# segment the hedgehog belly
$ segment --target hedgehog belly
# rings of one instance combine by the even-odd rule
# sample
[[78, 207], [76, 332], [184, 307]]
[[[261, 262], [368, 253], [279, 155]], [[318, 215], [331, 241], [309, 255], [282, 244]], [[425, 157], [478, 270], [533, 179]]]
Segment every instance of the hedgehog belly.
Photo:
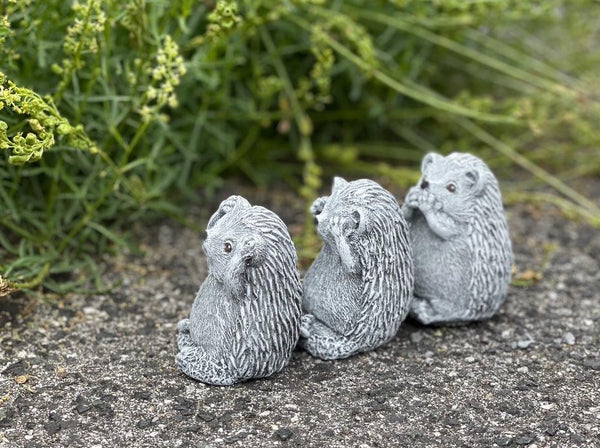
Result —
[[414, 259], [414, 296], [428, 299], [437, 298], [456, 303], [460, 303], [470, 299], [464, 296], [469, 294], [469, 285], [471, 270], [470, 262], [472, 257], [468, 253], [468, 248], [466, 242], [460, 239], [442, 240], [428, 226], [425, 218], [421, 216], [413, 222], [410, 233]]
[[360, 292], [360, 277], [355, 274], [350, 274], [346, 272], [337, 254], [324, 247], [315, 261], [305, 276], [302, 308], [304, 312], [312, 314], [331, 329], [343, 334], [349, 318], [358, 312], [358, 296]]
[[198, 292], [193, 305], [190, 316], [190, 335], [195, 344], [206, 349], [212, 349], [223, 346], [228, 339], [228, 334], [231, 330], [232, 315], [230, 306], [227, 306], [222, 297], [229, 295], [223, 289], [223, 285], [217, 281], [214, 277], [209, 275]]

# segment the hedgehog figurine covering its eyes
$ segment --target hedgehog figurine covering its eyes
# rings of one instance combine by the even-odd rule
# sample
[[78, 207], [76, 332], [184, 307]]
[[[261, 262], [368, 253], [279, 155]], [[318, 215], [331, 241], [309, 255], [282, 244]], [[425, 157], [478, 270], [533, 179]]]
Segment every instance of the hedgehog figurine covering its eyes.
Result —
[[497, 180], [485, 163], [475, 156], [464, 153], [454, 153], [445, 157], [431, 152], [425, 156], [422, 162], [422, 177], [417, 185], [408, 192], [403, 209], [410, 226], [410, 234], [415, 266], [415, 291], [411, 306], [411, 315], [424, 324], [459, 323], [489, 318], [495, 313], [506, 299], [511, 276], [512, 248]]
[[265, 377], [281, 370], [287, 363], [298, 340], [301, 314], [301, 285], [297, 268], [297, 258], [295, 248], [285, 225], [276, 214], [262, 207], [252, 206], [241, 196], [232, 196], [223, 202], [208, 222], [206, 242], [202, 245], [207, 256], [209, 274], [199, 290], [193, 304], [190, 317], [179, 322], [177, 339], [179, 351], [175, 363], [187, 375], [202, 382], [218, 385], [228, 385], [253, 378]]
[[331, 196], [317, 199], [310, 208], [315, 217], [318, 232], [324, 243], [323, 248], [306, 274], [304, 281], [303, 312], [299, 345], [312, 355], [326, 360], [342, 358], [373, 349], [387, 342], [394, 337], [400, 324], [407, 314], [409, 301], [412, 296], [413, 278], [412, 252], [409, 244], [407, 224], [395, 198], [378, 184], [370, 180], [360, 180], [348, 182], [338, 176], [334, 181]]

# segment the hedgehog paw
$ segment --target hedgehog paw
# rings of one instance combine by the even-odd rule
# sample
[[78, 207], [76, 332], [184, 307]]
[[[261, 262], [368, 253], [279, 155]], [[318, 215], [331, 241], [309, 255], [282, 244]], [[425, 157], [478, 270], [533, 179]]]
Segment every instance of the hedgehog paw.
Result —
[[324, 208], [328, 198], [327, 196], [323, 197], [320, 197], [315, 200], [312, 204], [310, 208], [310, 212], [315, 216], [319, 215], [322, 211]]
[[309, 338], [310, 336], [312, 327], [315, 321], [315, 319], [314, 315], [310, 314], [305, 314], [301, 316], [301, 320], [300, 333], [303, 338]]
[[180, 320], [177, 327], [179, 333], [189, 333], [190, 330], [189, 329], [190, 322], [189, 318], [188, 318]]
[[414, 297], [411, 302], [410, 309], [410, 314], [421, 323], [426, 325], [436, 320], [436, 314], [428, 300], [420, 298]]

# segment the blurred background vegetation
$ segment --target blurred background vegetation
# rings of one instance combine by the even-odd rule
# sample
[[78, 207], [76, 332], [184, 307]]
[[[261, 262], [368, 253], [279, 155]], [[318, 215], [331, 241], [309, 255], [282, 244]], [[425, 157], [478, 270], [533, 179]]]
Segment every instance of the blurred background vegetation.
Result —
[[[503, 184], [506, 201], [550, 201], [572, 217], [600, 225], [599, 205], [579, 192], [578, 182], [600, 173], [600, 2], [592, 0], [399, 0], [394, 1], [250, 0], [78, 0], [0, 0], [0, 294], [41, 286], [59, 292], [73, 288], [78, 279], [65, 275], [77, 270], [95, 274], [97, 254], [126, 244], [121, 230], [133, 222], [166, 215], [184, 220], [187, 205], [207, 199], [232, 176], [242, 176], [260, 187], [286, 182], [308, 203], [333, 173], [382, 178], [406, 187], [418, 178], [418, 163], [425, 152], [471, 151], [486, 159], [501, 178], [512, 180]], [[298, 244], [304, 255], [312, 250], [310, 224]]]

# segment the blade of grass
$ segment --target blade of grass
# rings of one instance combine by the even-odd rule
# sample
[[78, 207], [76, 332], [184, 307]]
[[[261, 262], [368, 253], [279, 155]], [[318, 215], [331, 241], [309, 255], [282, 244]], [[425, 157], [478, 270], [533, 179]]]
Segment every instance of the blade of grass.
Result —
[[496, 38], [473, 29], [465, 28], [464, 33], [465, 37], [478, 43], [488, 49], [505, 58], [509, 58], [515, 63], [526, 67], [546, 77], [562, 84], [568, 83], [571, 87], [577, 84], [577, 79], [570, 76], [551, 66], [545, 62], [513, 47], [501, 41]]
[[567, 185], [559, 179], [531, 161], [511, 147], [490, 134], [486, 131], [469, 120], [462, 117], [456, 117], [456, 121], [461, 127], [474, 136], [494, 149], [506, 156], [518, 165], [538, 178], [571, 200], [576, 204], [588, 210], [590, 214], [600, 220], [600, 208], [593, 202]]
[[[518, 124], [519, 120], [511, 117], [481, 112], [461, 106], [423, 86], [420, 86], [405, 79], [403, 83], [381, 70], [373, 67], [366, 61], [338, 41], [334, 39], [328, 34], [324, 33], [323, 37], [329, 46], [339, 54], [376, 79], [396, 92], [433, 107], [454, 114], [469, 117], [481, 121], [495, 123]], [[295, 15], [290, 15], [289, 20], [295, 23], [300, 27], [307, 31], [311, 31], [312, 27], [309, 22]]]
[[551, 193], [522, 191], [511, 191], [503, 194], [504, 200], [507, 204], [516, 204], [525, 202], [540, 203], [547, 203], [552, 204], [564, 213], [568, 218], [575, 219], [581, 219], [596, 227], [600, 227], [600, 215], [594, 213], [589, 210], [559, 196]]
[[[346, 6], [343, 9], [359, 17], [377, 22], [397, 29], [406, 32], [452, 51], [464, 57], [471, 59], [505, 74], [512, 77], [519, 79], [539, 88], [558, 94], [564, 94], [568, 89], [564, 85], [554, 82], [511, 65], [497, 58], [488, 55], [472, 48], [466, 46], [446, 37], [434, 33], [422, 27], [418, 27], [396, 16], [392, 16], [354, 7]], [[318, 11], [322, 14], [322, 10], [318, 9]]]

